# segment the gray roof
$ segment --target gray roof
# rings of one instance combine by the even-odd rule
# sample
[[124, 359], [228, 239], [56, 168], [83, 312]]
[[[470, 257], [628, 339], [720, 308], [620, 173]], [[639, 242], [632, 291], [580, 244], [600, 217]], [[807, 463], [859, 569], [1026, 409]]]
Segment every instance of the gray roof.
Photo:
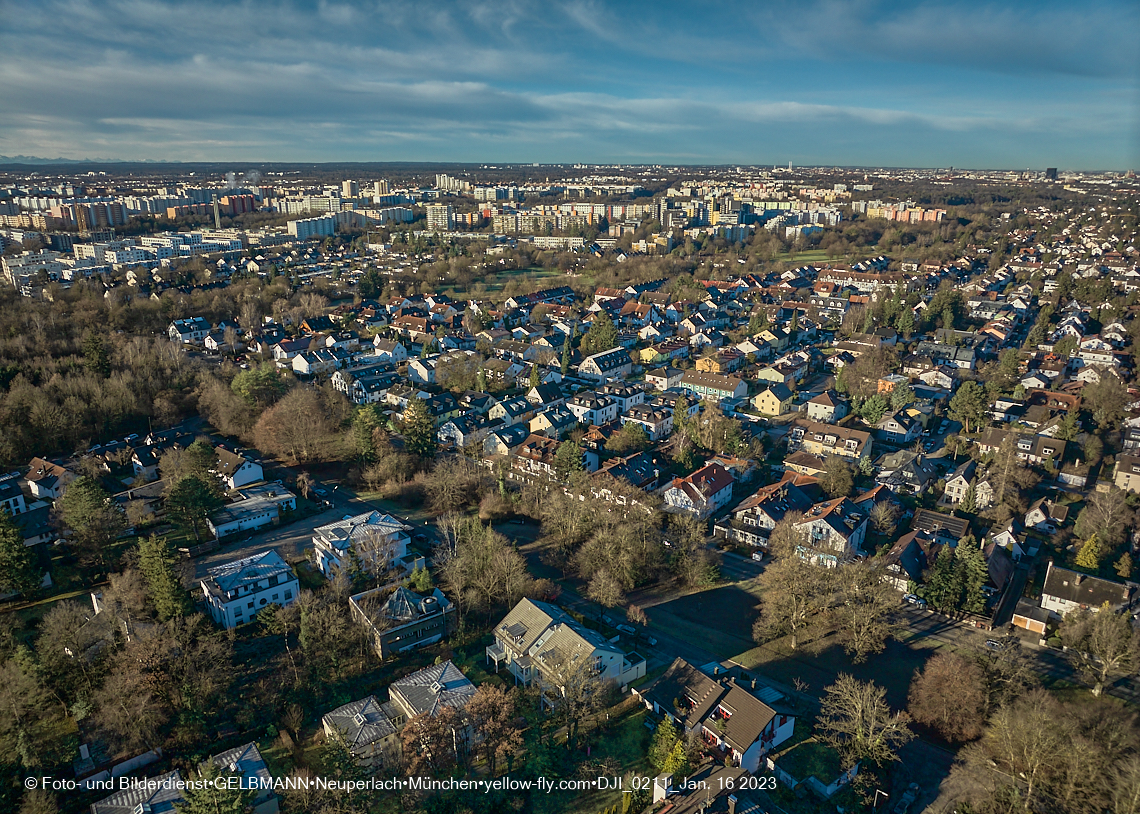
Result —
[[268, 550], [258, 554], [210, 568], [207, 576], [222, 592], [229, 592], [246, 583], [251, 583], [266, 579], [276, 574], [285, 573], [292, 577], [293, 573], [292, 567], [285, 562], [275, 550]]
[[[210, 760], [219, 768], [240, 774], [244, 778], [258, 777], [261, 789], [273, 779], [266, 764], [255, 742], [251, 742], [213, 756]], [[259, 792], [258, 797], [264, 794]]]
[[174, 804], [183, 800], [183, 795], [176, 785], [172, 788], [168, 786], [182, 782], [180, 773], [176, 770], [167, 774], [135, 781], [138, 785], [121, 790], [98, 802], [92, 804], [90, 808], [91, 814], [133, 814], [139, 809], [150, 814], [160, 814], [174, 810]]
[[381, 705], [374, 695], [370, 695], [365, 698], [346, 704], [326, 714], [322, 719], [322, 724], [340, 732], [351, 750], [370, 745], [397, 733], [386, 705]]
[[427, 713], [433, 715], [443, 706], [461, 710], [475, 693], [475, 685], [449, 660], [440, 664], [429, 666], [393, 683], [388, 690], [392, 699], [411, 716]]

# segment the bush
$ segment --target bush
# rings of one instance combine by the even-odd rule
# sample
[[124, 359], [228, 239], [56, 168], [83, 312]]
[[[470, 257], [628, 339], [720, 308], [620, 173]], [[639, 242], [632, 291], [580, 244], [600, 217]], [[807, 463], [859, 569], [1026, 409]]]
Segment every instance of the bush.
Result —
[[512, 516], [514, 512], [512, 503], [496, 493], [490, 493], [483, 498], [479, 506], [479, 518], [484, 521], [497, 522]]

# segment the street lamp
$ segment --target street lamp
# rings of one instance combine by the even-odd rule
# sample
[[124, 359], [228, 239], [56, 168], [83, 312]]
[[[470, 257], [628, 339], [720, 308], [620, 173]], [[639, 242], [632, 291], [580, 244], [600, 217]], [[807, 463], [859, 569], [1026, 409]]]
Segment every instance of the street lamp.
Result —
[[885, 798], [889, 798], [889, 794], [880, 790], [881, 789], [876, 789], [875, 794], [873, 805], [873, 810], [877, 809], [877, 804], [880, 794]]

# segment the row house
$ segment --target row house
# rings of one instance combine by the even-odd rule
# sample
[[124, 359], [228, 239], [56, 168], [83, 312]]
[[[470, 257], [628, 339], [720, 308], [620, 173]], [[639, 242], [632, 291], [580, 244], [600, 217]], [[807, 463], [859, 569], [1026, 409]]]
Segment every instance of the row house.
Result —
[[793, 426], [789, 438], [789, 449], [801, 450], [816, 456], [838, 455], [852, 461], [857, 461], [871, 453], [872, 441], [870, 433], [846, 427], [809, 421], [797, 420]]

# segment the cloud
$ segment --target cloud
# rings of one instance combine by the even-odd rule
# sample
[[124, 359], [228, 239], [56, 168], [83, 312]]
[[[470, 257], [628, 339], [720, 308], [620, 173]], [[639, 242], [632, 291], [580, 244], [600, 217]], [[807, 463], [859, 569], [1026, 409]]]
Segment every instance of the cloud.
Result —
[[54, 0], [18, 5], [1, 1], [6, 25], [0, 29], [0, 87], [5, 88], [0, 137], [8, 153], [207, 159], [240, 155], [249, 159], [576, 160], [769, 160], [768, 152], [835, 163], [971, 164], [1003, 158], [1020, 167], [1035, 150], [1117, 162], [1127, 159], [1128, 112], [1135, 109], [1135, 83], [1116, 51], [1136, 11], [1123, 7], [1112, 25], [1109, 5], [1017, 7], [941, 2], [902, 6], [867, 0], [822, 0], [790, 9], [739, 4], [633, 4], [580, 0], [551, 4], [522, 0], [422, 4], [411, 0], [179, 3], [162, 0]]

